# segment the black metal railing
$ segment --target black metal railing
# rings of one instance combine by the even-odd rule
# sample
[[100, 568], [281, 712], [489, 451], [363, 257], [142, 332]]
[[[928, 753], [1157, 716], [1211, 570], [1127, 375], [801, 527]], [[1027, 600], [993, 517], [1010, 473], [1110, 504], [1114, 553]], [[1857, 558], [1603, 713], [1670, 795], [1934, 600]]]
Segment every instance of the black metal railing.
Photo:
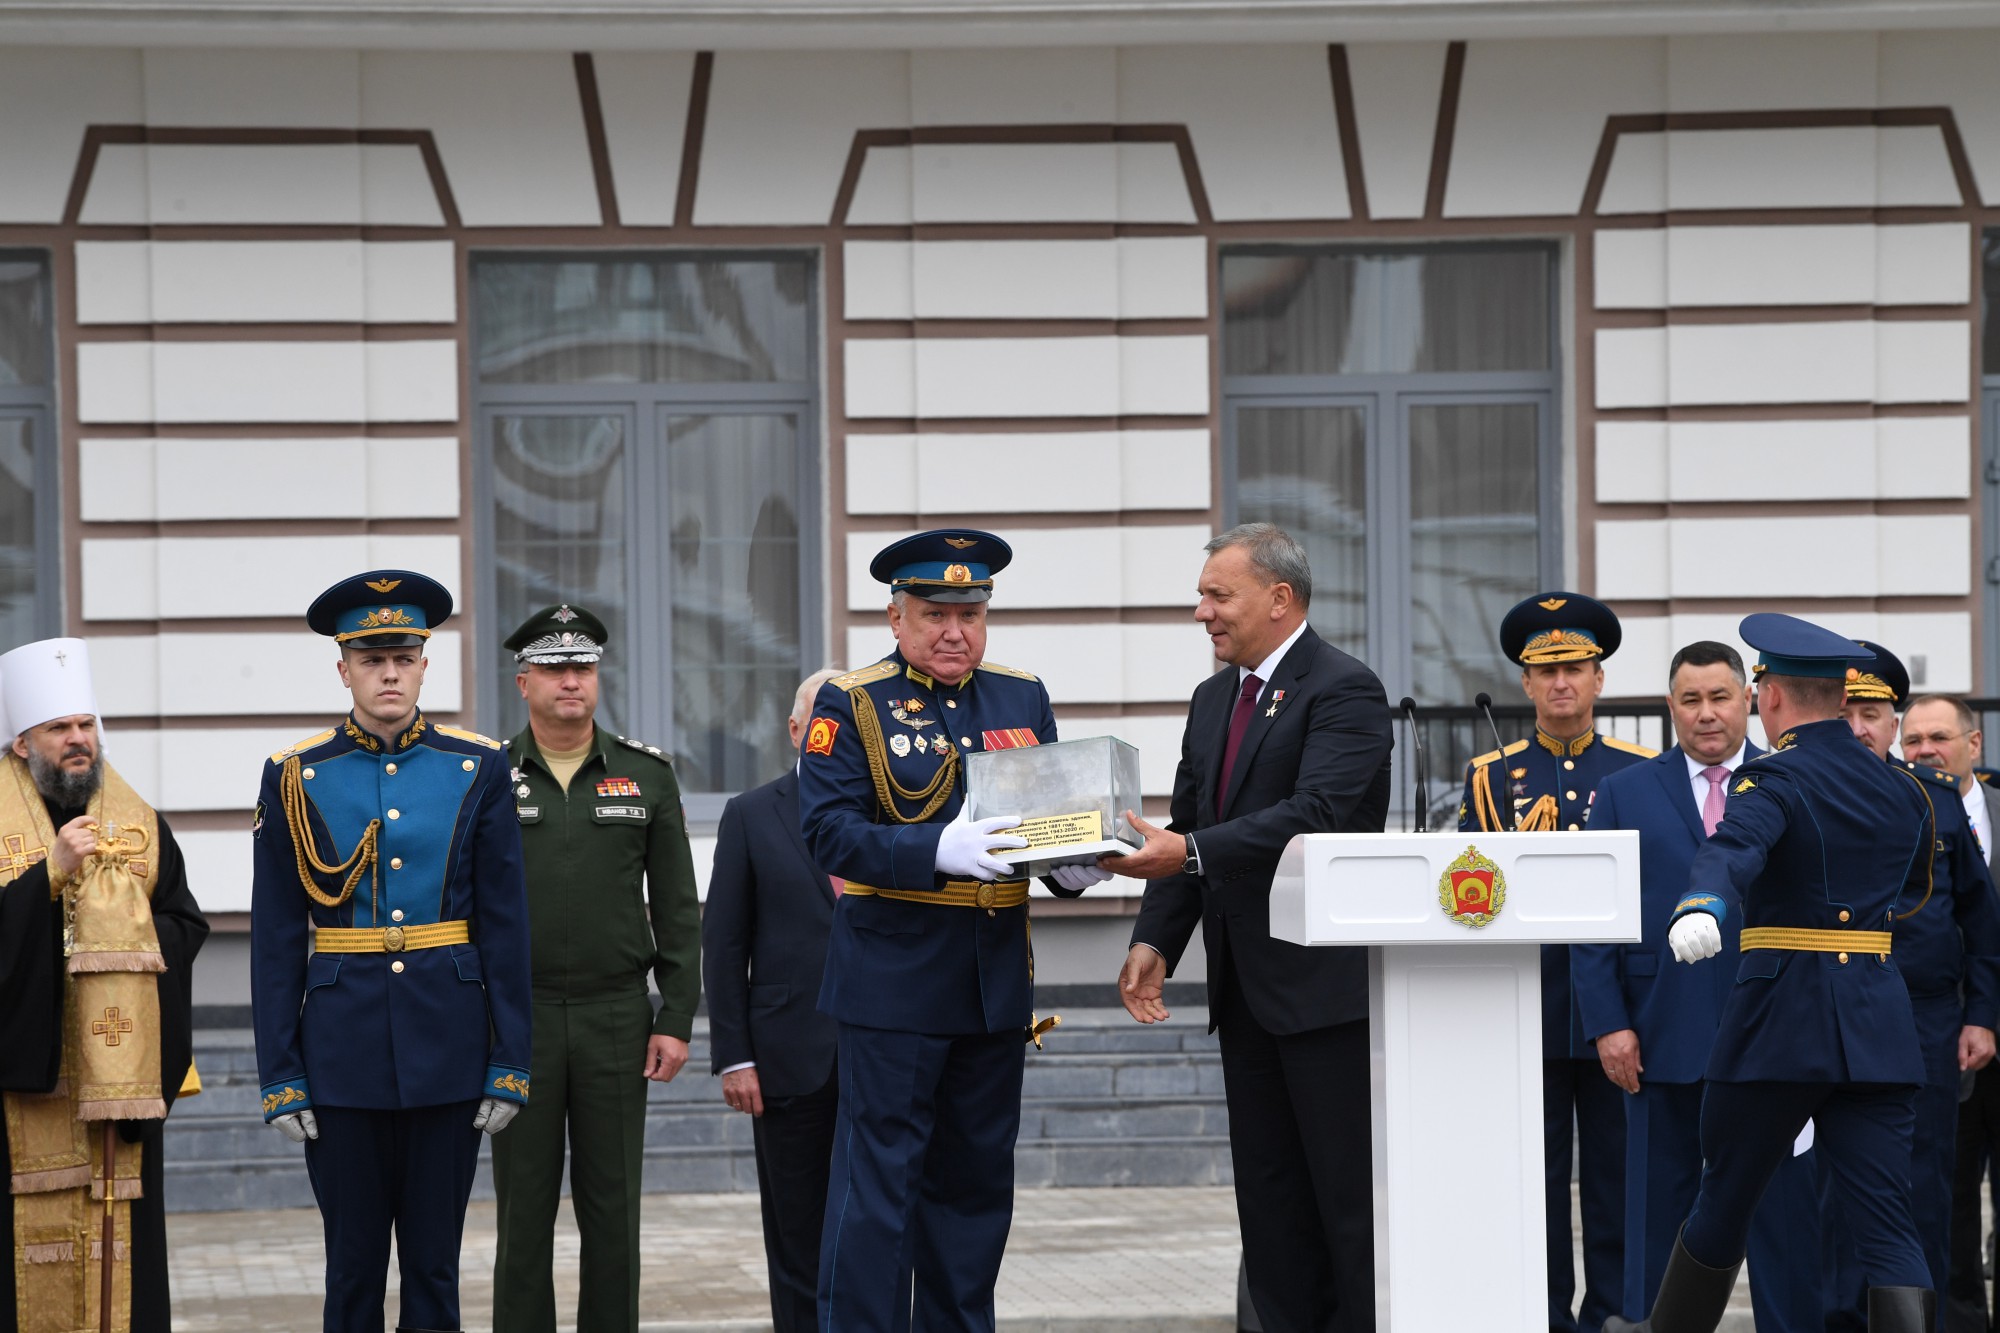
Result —
[[[1467, 765], [1474, 757], [1493, 751], [1496, 726], [1502, 746], [1533, 735], [1535, 712], [1531, 704], [1494, 704], [1492, 727], [1481, 710], [1473, 706], [1419, 707], [1418, 722], [1428, 759], [1430, 828], [1455, 829]], [[1666, 702], [1599, 701], [1595, 708], [1595, 727], [1601, 734], [1660, 750], [1674, 742]], [[1396, 714], [1395, 802], [1390, 812], [1389, 826], [1407, 831], [1415, 828], [1415, 775], [1407, 727], [1401, 712]]]

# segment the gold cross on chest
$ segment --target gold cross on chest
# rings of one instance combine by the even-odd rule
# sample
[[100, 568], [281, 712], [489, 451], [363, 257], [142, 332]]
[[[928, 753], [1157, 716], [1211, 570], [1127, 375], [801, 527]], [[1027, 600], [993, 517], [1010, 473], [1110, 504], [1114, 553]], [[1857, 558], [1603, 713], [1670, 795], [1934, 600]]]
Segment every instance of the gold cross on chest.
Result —
[[122, 1018], [118, 1007], [106, 1007], [103, 1019], [92, 1023], [91, 1034], [104, 1036], [107, 1047], [118, 1047], [121, 1043], [121, 1034], [130, 1033], [134, 1030], [134, 1024], [130, 1019]]
[[0, 839], [0, 875], [17, 876], [45, 858], [47, 849], [43, 846], [27, 847], [25, 835], [10, 834]]

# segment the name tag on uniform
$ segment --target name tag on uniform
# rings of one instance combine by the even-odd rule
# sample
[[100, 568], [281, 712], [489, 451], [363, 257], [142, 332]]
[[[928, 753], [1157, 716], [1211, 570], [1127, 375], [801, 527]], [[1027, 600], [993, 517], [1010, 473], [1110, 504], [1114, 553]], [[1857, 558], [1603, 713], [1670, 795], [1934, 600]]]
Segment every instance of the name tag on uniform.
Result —
[[597, 805], [595, 809], [595, 818], [600, 821], [615, 819], [645, 822], [649, 816], [647, 807], [640, 805]]

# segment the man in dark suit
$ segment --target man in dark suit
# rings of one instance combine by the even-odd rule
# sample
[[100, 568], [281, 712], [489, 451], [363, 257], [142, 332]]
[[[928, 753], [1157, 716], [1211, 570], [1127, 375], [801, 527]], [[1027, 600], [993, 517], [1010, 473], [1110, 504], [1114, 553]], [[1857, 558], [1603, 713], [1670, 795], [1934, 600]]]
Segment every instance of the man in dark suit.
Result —
[[[1702, 1163], [1699, 1133], [1704, 1075], [1734, 973], [1727, 969], [1674, 967], [1666, 939], [1669, 918], [1684, 894], [1694, 856], [1723, 817], [1732, 776], [1740, 764], [1764, 752], [1746, 741], [1750, 702], [1742, 658], [1726, 644], [1703, 640], [1680, 649], [1671, 662], [1668, 697], [1678, 744], [1663, 754], [1606, 776], [1597, 785], [1589, 822], [1592, 830], [1623, 829], [1641, 833], [1642, 942], [1634, 945], [1571, 945], [1571, 977], [1584, 1035], [1594, 1046], [1606, 1077], [1626, 1094], [1624, 1301], [1624, 1316], [1637, 1321], [1651, 1307], [1681, 1225], [1694, 1201]], [[1818, 1206], [1811, 1158], [1797, 1156], [1780, 1166], [1752, 1221], [1748, 1252], [1757, 1327], [1767, 1333], [1804, 1333], [1820, 1324], [1819, 1263], [1814, 1244]], [[1724, 955], [1734, 957], [1742, 925], [1739, 916], [1722, 922]]]
[[[836, 1022], [816, 1009], [838, 886], [813, 863], [800, 831], [796, 764], [776, 780], [732, 798], [723, 811], [702, 925], [703, 980], [708, 1002], [713, 1065], [730, 1108], [751, 1114], [775, 1333], [809, 1333], [817, 1327], [816, 1296], [819, 1249], [838, 1098], [835, 1070]], [[819, 687], [839, 673], [827, 669], [806, 679], [796, 694], [788, 725], [794, 751], [803, 739]]]
[[1270, 937], [1268, 894], [1280, 853], [1298, 833], [1383, 831], [1390, 790], [1391, 720], [1380, 680], [1364, 664], [1321, 640], [1306, 623], [1312, 580], [1303, 548], [1274, 524], [1242, 525], [1208, 542], [1196, 613], [1226, 669], [1208, 678], [1194, 692], [1166, 830], [1127, 813], [1147, 841], [1133, 856], [1105, 859], [1104, 868], [1149, 880], [1119, 984], [1125, 1006], [1141, 1023], [1164, 1020], [1163, 985], [1200, 924], [1207, 953], [1211, 1028], [1219, 1029], [1244, 1256], [1252, 1299], [1267, 1333], [1358, 1333], [1375, 1328], [1367, 961], [1363, 948], [1310, 949]]

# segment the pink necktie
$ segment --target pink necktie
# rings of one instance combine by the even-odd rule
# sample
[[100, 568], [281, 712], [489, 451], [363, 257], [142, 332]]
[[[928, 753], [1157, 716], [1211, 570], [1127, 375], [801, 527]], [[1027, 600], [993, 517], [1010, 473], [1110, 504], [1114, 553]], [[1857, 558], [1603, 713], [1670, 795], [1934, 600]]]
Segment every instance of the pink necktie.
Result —
[[833, 896], [836, 898], [843, 896], [845, 880], [838, 876], [828, 876], [831, 887]]
[[1252, 674], [1245, 677], [1230, 721], [1217, 794], [1216, 814], [1218, 820], [1224, 818], [1234, 767], [1243, 738], [1255, 709], [1262, 682], [1258, 676]]
[[1705, 834], [1712, 836], [1724, 816], [1726, 798], [1723, 784], [1730, 774], [1728, 768], [1714, 764], [1701, 770], [1701, 774], [1710, 784], [1703, 804], [1702, 815]]

